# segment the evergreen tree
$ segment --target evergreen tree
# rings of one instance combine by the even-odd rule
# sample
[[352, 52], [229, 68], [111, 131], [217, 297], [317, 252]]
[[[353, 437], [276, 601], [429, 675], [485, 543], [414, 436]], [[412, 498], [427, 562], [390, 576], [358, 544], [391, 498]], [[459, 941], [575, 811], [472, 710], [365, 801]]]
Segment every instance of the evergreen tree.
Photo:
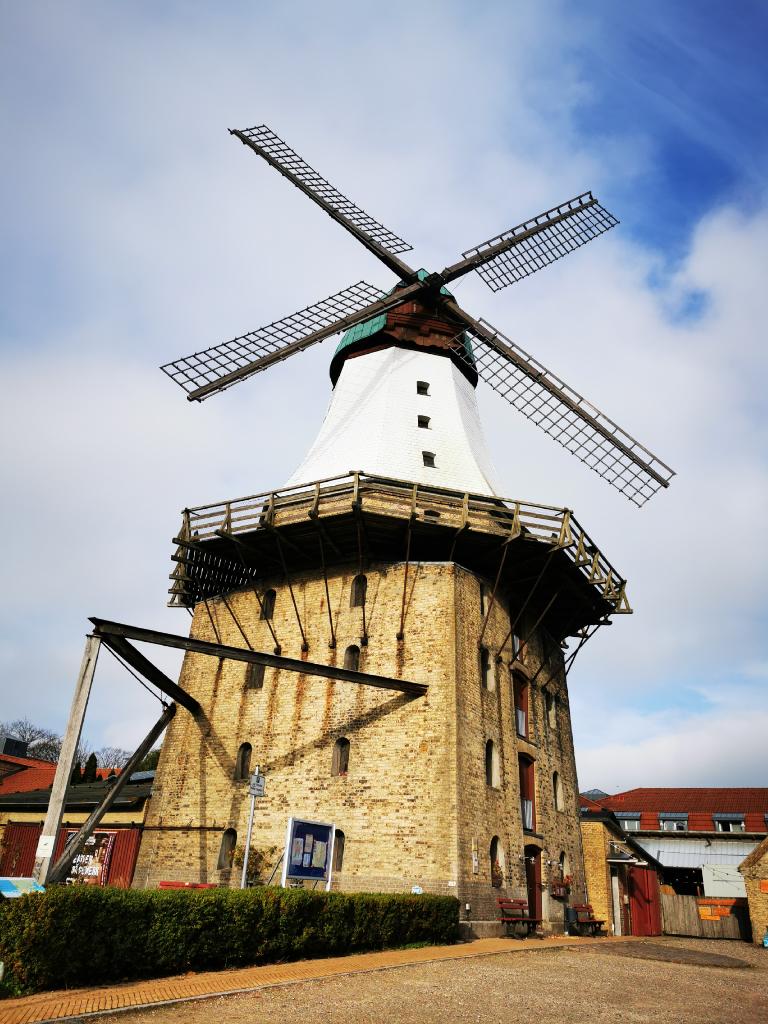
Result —
[[82, 772], [80, 762], [76, 762], [73, 769], [72, 774], [70, 781], [70, 785], [76, 785], [80, 784], [83, 780]]
[[87, 759], [82, 776], [82, 781], [85, 783], [91, 783], [97, 781], [97, 760], [96, 756], [93, 752]]

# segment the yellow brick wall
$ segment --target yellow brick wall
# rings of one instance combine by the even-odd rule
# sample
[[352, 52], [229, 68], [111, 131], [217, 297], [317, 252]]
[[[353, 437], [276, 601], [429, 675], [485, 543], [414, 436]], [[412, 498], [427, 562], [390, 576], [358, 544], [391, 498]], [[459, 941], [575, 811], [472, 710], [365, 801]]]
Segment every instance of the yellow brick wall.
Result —
[[601, 821], [581, 821], [584, 864], [588, 901], [592, 906], [595, 917], [606, 921], [606, 930], [612, 931], [613, 909], [610, 869], [607, 861], [610, 835]]
[[763, 938], [768, 928], [768, 891], [761, 891], [761, 882], [765, 885], [768, 881], [768, 848], [758, 860], [743, 871], [748, 903], [753, 942], [758, 945], [762, 945]]
[[[470, 917], [497, 918], [497, 895], [525, 895], [523, 845], [530, 842], [541, 850], [543, 887], [554, 877], [562, 850], [583, 891], [575, 768], [567, 695], [561, 661], [542, 671], [530, 690], [531, 744], [517, 744], [509, 667], [510, 645], [506, 643], [494, 690], [481, 689], [478, 644], [482, 618], [479, 578], [451, 562], [408, 566], [404, 639], [398, 642], [405, 569], [403, 563], [369, 567], [366, 609], [368, 645], [361, 647], [360, 670], [429, 684], [427, 697], [417, 697], [267, 668], [262, 690], [245, 688], [246, 665], [197, 654], [186, 655], [179, 683], [203, 705], [205, 716], [197, 720], [181, 710], [168, 728], [134, 879], [136, 886], [155, 886], [162, 879], [238, 884], [238, 872], [216, 868], [222, 832], [235, 827], [240, 845], [245, 835], [249, 802], [246, 781], [232, 781], [239, 744], [253, 745], [252, 766], [259, 764], [267, 777], [267, 797], [257, 801], [252, 847], [282, 847], [289, 815], [334, 822], [346, 835], [343, 871], [336, 883], [346, 889], [407, 890], [418, 883], [426, 891], [452, 893], [471, 905]], [[289, 589], [276, 580], [263, 583], [278, 591], [272, 623], [284, 656], [342, 665], [346, 646], [361, 643], [362, 611], [349, 605], [354, 571], [335, 572], [328, 581], [337, 646], [332, 650], [323, 575], [312, 572], [290, 581], [309, 648], [304, 652]], [[244, 646], [243, 636], [222, 600], [196, 606], [191, 633], [202, 639]], [[239, 592], [226, 598], [254, 649], [271, 651], [275, 645], [252, 592]], [[520, 748], [536, 757], [537, 837], [524, 837], [521, 822], [517, 759]], [[509, 613], [501, 600], [492, 609], [483, 643], [495, 654], [510, 629]], [[489, 848], [494, 834], [501, 840], [507, 869], [502, 891], [491, 887]], [[490, 738], [500, 745], [501, 786], [488, 788], [485, 781], [485, 741]], [[349, 770], [345, 778], [330, 775], [334, 741], [343, 736], [351, 741]], [[541, 686], [554, 673], [548, 685], [559, 694], [556, 726], [547, 723]], [[543, 914], [554, 930], [562, 929], [563, 905], [543, 892]], [[552, 772], [562, 775], [565, 809], [553, 810]], [[541, 649], [534, 642], [524, 658], [532, 675], [540, 665]]]

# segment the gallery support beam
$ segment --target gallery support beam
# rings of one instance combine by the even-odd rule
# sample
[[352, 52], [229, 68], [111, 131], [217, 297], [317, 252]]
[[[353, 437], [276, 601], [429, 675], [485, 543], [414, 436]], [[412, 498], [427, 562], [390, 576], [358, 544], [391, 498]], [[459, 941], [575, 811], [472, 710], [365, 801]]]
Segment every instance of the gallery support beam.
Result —
[[[101, 633], [97, 625], [95, 632], [111, 650], [149, 682], [194, 715], [200, 714], [201, 705], [189, 694], [167, 676], [139, 651], [122, 635]], [[100, 620], [90, 619], [95, 623]]]
[[255, 664], [310, 676], [316, 676], [400, 692], [414, 696], [424, 696], [428, 690], [428, 685], [411, 681], [372, 674], [296, 659], [226, 645], [100, 619], [93, 617], [89, 620], [94, 624], [94, 633], [112, 646], [112, 638], [119, 638], [174, 648], [215, 657]]

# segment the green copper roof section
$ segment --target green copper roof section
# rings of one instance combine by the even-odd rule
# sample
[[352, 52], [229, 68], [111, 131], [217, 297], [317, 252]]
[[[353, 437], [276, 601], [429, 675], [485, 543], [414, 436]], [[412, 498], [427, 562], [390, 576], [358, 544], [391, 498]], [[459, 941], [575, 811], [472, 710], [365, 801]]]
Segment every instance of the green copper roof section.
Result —
[[[344, 333], [334, 353], [334, 357], [351, 345], [372, 336], [385, 328], [386, 324], [386, 313], [356, 325]], [[472, 346], [468, 335], [464, 332], [463, 337], [464, 349], [473, 366], [475, 364]], [[417, 273], [419, 281], [424, 281], [429, 273], [422, 268]], [[450, 298], [454, 298], [453, 294], [445, 287], [441, 287], [440, 293]], [[386, 294], [391, 294], [396, 289], [392, 289]]]

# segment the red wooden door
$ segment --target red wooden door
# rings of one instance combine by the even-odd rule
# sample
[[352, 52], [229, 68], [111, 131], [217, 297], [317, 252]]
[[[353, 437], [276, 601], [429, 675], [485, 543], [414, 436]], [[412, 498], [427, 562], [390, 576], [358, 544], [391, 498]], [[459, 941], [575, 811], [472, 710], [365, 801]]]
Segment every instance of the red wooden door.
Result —
[[542, 910], [541, 887], [541, 852], [537, 847], [531, 846], [524, 847], [526, 883], [529, 916], [540, 919]]
[[631, 934], [640, 936], [662, 935], [658, 875], [649, 867], [631, 866], [628, 871], [628, 886], [630, 902]]

